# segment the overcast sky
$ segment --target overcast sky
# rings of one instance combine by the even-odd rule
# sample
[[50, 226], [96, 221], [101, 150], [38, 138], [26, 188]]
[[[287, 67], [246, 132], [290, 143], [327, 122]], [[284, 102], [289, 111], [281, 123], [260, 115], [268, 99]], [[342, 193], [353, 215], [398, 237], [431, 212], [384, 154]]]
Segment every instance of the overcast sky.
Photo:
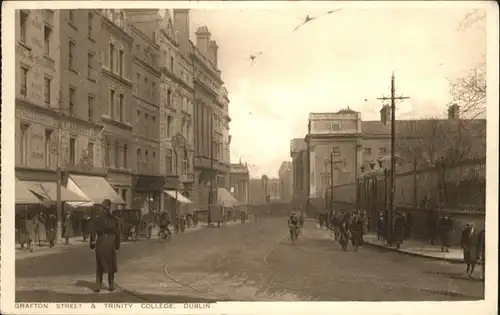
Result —
[[[453, 78], [480, 64], [486, 54], [486, 22], [479, 22], [465, 31], [458, 28], [469, 8], [382, 8], [376, 9], [350, 8], [339, 2], [329, 7], [311, 9], [291, 7], [287, 9], [203, 10], [191, 10], [191, 32], [193, 36], [197, 26], [207, 25], [219, 47], [219, 63], [223, 78], [229, 92], [232, 142], [231, 155], [233, 162], [241, 159], [249, 164], [253, 176], [265, 175], [276, 176], [281, 162], [289, 159], [290, 138], [303, 137], [307, 130], [307, 120], [309, 112], [333, 112], [348, 106], [362, 113], [363, 120], [376, 120], [382, 104], [376, 98], [390, 93], [390, 77], [393, 70], [396, 76], [396, 93], [411, 97], [398, 107], [397, 118], [444, 117], [448, 100], [448, 78]], [[336, 8], [344, 8], [339, 12], [322, 17], [307, 24], [296, 32], [291, 32], [306, 15], [317, 16]], [[248, 56], [263, 50], [253, 66]]]

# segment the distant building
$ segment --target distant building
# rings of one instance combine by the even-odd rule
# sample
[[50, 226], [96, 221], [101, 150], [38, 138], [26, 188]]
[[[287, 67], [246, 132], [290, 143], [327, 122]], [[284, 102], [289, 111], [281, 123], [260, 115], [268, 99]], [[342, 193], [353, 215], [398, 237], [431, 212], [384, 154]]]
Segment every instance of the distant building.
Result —
[[243, 204], [249, 204], [249, 182], [250, 181], [249, 174], [249, 170], [246, 164], [238, 163], [232, 163], [230, 166], [230, 171], [229, 180], [230, 190], [236, 199]]
[[278, 178], [269, 178], [267, 184], [267, 191], [268, 201], [270, 202], [275, 201], [279, 201], [280, 199], [280, 193], [281, 195], [280, 188], [281, 188], [280, 181]]
[[290, 147], [290, 155], [292, 159], [292, 181], [293, 201], [294, 205], [298, 206], [305, 207], [308, 197], [308, 182], [309, 178], [308, 173], [308, 168], [307, 147], [306, 143], [303, 139], [297, 138], [291, 140]]
[[[355, 182], [356, 178], [361, 175], [361, 169], [368, 170], [381, 160], [385, 167], [390, 167], [391, 141], [390, 106], [382, 106], [380, 121], [362, 121], [361, 114], [348, 108], [334, 113], [310, 113], [309, 119], [308, 133], [305, 138], [307, 166], [309, 168], [306, 179], [295, 177], [294, 194], [299, 185], [308, 185], [308, 199], [316, 207], [324, 207], [325, 199], [328, 199], [331, 185], [336, 186]], [[486, 141], [485, 132], [487, 122], [483, 119], [466, 120], [466, 124], [459, 119], [459, 107], [453, 104], [448, 111], [448, 119], [400, 120], [396, 120], [396, 153], [398, 164], [398, 171], [409, 170], [419, 164], [433, 165], [438, 157], [446, 155], [452, 158], [457, 155], [463, 158], [485, 156]], [[305, 148], [297, 146], [301, 139], [294, 139], [296, 147], [292, 151], [292, 161], [294, 168], [299, 166], [298, 160]], [[460, 154], [454, 154], [445, 150], [458, 150], [460, 145], [464, 148]]]
[[249, 204], [256, 205], [266, 204], [266, 197], [265, 184], [262, 179], [263, 178], [250, 178], [249, 181]]
[[284, 161], [281, 165], [279, 170], [280, 194], [280, 200], [284, 202], [288, 202], [292, 201], [293, 197], [293, 167], [292, 162], [288, 161]]

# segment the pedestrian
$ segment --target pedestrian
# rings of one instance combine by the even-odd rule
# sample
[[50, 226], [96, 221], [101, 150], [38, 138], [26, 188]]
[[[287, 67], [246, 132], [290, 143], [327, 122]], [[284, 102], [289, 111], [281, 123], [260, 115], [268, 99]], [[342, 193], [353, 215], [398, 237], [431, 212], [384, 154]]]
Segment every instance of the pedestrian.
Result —
[[31, 252], [33, 252], [33, 243], [35, 239], [36, 235], [36, 232], [33, 221], [33, 214], [29, 214], [26, 219], [25, 221], [26, 231], [27, 239], [26, 237], [27, 249]]
[[385, 239], [385, 219], [384, 212], [381, 211], [378, 216], [377, 221], [377, 240], [384, 239]]
[[338, 240], [341, 247], [344, 252], [347, 251], [347, 247], [349, 239], [350, 239], [349, 220], [349, 215], [347, 212], [343, 217], [340, 222], [339, 232], [339, 236]]
[[445, 216], [441, 217], [438, 222], [438, 231], [441, 242], [441, 251], [444, 252], [449, 252], [450, 242], [450, 238], [449, 236], [453, 226], [453, 222], [451, 218], [449, 216], [445, 215]]
[[485, 281], [485, 268], [486, 264], [485, 259], [485, 229], [481, 229], [478, 234], [477, 255], [478, 260], [481, 264], [481, 279]]
[[33, 245], [38, 244], [39, 247], [41, 247], [40, 236], [40, 232], [39, 227], [40, 223], [39, 218], [39, 214], [35, 214], [31, 217], [33, 234], [33, 240], [32, 238]]
[[46, 218], [45, 213], [40, 213], [37, 218], [38, 220], [38, 245], [40, 247], [42, 246], [42, 242], [44, 242], [47, 240], [46, 225]]
[[108, 274], [108, 279], [109, 291], [115, 291], [115, 274], [118, 270], [117, 265], [117, 251], [120, 247], [120, 243], [121, 233], [118, 219], [111, 211], [111, 202], [108, 198], [101, 203], [104, 210], [95, 221], [90, 236], [90, 249], [95, 250], [96, 264], [96, 286], [93, 291], [96, 292], [100, 292], [102, 285], [104, 273]]
[[352, 216], [352, 221], [349, 228], [351, 232], [351, 239], [352, 245], [355, 251], [357, 251], [359, 246], [362, 245], [363, 241], [363, 222], [359, 214], [354, 214], [353, 218]]
[[477, 260], [477, 250], [478, 250], [477, 246], [479, 242], [479, 234], [475, 228], [473, 223], [468, 223], [463, 230], [461, 235], [461, 239], [460, 243], [463, 250], [464, 260], [467, 266], [466, 271], [468, 276], [471, 277], [474, 271]]
[[52, 213], [51, 212], [48, 216], [46, 223], [46, 231], [47, 239], [49, 243], [49, 247], [52, 248], [55, 244], [56, 232], [57, 224], [57, 220], [56, 216]]
[[70, 238], [75, 236], [75, 233], [73, 225], [73, 217], [71, 213], [72, 212], [68, 212], [65, 217], [64, 222], [63, 228], [64, 228], [63, 234], [65, 239], [65, 244], [68, 245], [70, 244], [69, 238], [70, 240]]
[[392, 240], [394, 244], [395, 244], [397, 249], [400, 249], [401, 245], [403, 242], [405, 234], [405, 220], [402, 214], [401, 213], [397, 213], [395, 218], [394, 220], [393, 231]]
[[429, 240], [431, 245], [434, 245], [437, 234], [438, 217], [436, 212], [433, 208], [429, 210], [427, 218], [427, 228]]
[[369, 230], [369, 218], [366, 211], [363, 211], [361, 217], [362, 222], [363, 226], [363, 235], [367, 234]]

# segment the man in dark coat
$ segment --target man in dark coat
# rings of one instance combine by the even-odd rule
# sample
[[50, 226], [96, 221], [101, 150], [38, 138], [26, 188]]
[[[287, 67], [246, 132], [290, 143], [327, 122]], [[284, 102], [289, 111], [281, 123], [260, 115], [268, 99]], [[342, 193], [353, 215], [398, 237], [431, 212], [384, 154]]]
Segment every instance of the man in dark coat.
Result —
[[47, 239], [49, 243], [49, 247], [53, 247], [54, 245], [56, 236], [57, 220], [55, 215], [51, 213], [51, 214], [48, 215], [47, 222], [47, 229], [46, 227], [47, 235]]
[[355, 251], [357, 251], [359, 246], [362, 245], [363, 241], [363, 222], [359, 214], [355, 213], [357, 214], [354, 214], [350, 225], [349, 228], [351, 232], [351, 239], [352, 245]]
[[441, 246], [442, 252], [449, 252], [450, 242], [450, 238], [449, 236], [453, 226], [453, 222], [451, 218], [446, 215], [442, 217], [441, 217], [438, 222], [438, 228], [439, 235], [441, 242]]
[[399, 212], [394, 220], [393, 231], [393, 243], [397, 246], [395, 247], [399, 249], [402, 243], [403, 243], [405, 232], [405, 218]]
[[473, 223], [468, 223], [462, 232], [461, 237], [461, 241], [460, 243], [463, 250], [464, 258], [467, 267], [466, 271], [468, 276], [472, 276], [474, 271], [477, 260], [477, 249], [479, 234], [475, 228]]
[[343, 251], [347, 251], [347, 248], [348, 242], [351, 236], [349, 228], [350, 222], [350, 217], [348, 213], [346, 213], [342, 218], [339, 225], [339, 236], [338, 240], [340, 244]]
[[102, 286], [103, 276], [104, 272], [108, 274], [109, 291], [114, 291], [115, 287], [114, 276], [117, 271], [117, 251], [120, 247], [120, 241], [121, 235], [119, 219], [111, 213], [111, 202], [109, 199], [105, 199], [102, 204], [104, 211], [94, 222], [90, 238], [90, 249], [95, 250], [96, 260], [96, 287], [93, 292], [99, 292]]
[[385, 239], [385, 221], [384, 212], [380, 212], [377, 218], [377, 240], [384, 239]]

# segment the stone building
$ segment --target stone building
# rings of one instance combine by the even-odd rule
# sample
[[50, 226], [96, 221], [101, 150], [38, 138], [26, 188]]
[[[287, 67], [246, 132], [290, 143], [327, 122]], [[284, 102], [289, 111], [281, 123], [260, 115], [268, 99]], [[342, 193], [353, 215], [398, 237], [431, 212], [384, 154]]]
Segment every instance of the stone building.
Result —
[[309, 183], [308, 168], [307, 145], [304, 139], [297, 138], [291, 140], [290, 147], [290, 154], [292, 161], [293, 189], [292, 187], [293, 195], [293, 201], [294, 205], [300, 206], [305, 208], [308, 198], [308, 188]]
[[280, 201], [284, 202], [288, 202], [292, 201], [293, 197], [293, 166], [292, 162], [288, 161], [283, 161], [278, 172], [279, 176], [280, 188]]
[[156, 29], [148, 27], [150, 21], [156, 22], [157, 10], [151, 9], [138, 10], [132, 9], [126, 9], [126, 15], [129, 32], [134, 39], [131, 52], [133, 56], [132, 64], [133, 100], [132, 116], [134, 117], [133, 128], [133, 148], [135, 165], [133, 195], [134, 207], [147, 209], [151, 206], [156, 213], [163, 208], [163, 201], [165, 178], [160, 171], [161, 160], [160, 139], [160, 84], [161, 72], [159, 66], [160, 52]]
[[[103, 127], [101, 121], [100, 104], [100, 47], [98, 42], [101, 31], [100, 10], [45, 10], [16, 10], [16, 80], [16, 125], [15, 129], [16, 145], [16, 178], [25, 181], [36, 181], [52, 201], [56, 201], [56, 168], [60, 166], [63, 176], [62, 181], [64, 186], [72, 184], [79, 187], [81, 195], [86, 195], [85, 199], [97, 202], [109, 197], [115, 203], [120, 204], [124, 202], [113, 190], [105, 179], [106, 169], [103, 159], [102, 145]], [[62, 187], [63, 200], [69, 194]]]
[[133, 175], [136, 170], [135, 155], [132, 151], [134, 147], [133, 136], [133, 123], [135, 118], [133, 114], [132, 80], [131, 71], [133, 57], [132, 52], [133, 39], [129, 33], [124, 10], [106, 9], [101, 9], [101, 30], [95, 37], [101, 54], [100, 89], [99, 107], [101, 111], [101, 120], [104, 126], [105, 151], [105, 164], [108, 170], [108, 179], [115, 189], [126, 202], [126, 207], [133, 207], [133, 192], [134, 180]]
[[249, 183], [250, 180], [249, 175], [249, 170], [247, 164], [243, 164], [241, 163], [232, 163], [229, 178], [230, 176], [229, 182], [230, 190], [235, 198], [241, 203], [245, 205], [249, 203], [249, 188], [250, 190]]

